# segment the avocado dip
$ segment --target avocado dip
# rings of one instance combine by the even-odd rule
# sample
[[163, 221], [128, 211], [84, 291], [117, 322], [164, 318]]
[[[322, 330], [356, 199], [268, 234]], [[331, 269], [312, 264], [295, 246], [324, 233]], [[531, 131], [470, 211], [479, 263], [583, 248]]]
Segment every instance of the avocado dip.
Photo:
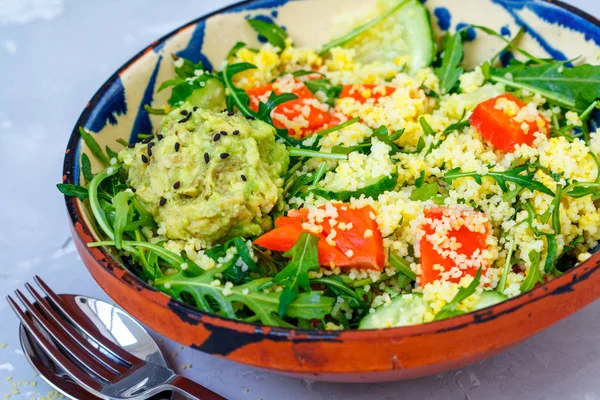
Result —
[[138, 198], [151, 214], [168, 239], [185, 239], [196, 238], [210, 244], [239, 236], [247, 237], [258, 236], [272, 227], [272, 221], [268, 214], [278, 205], [282, 193], [283, 175], [288, 170], [289, 156], [284, 145], [275, 142], [275, 129], [267, 123], [226, 112], [216, 112], [198, 108], [186, 103], [179, 108], [172, 110], [163, 120], [158, 134], [122, 151], [119, 156], [127, 172], [127, 181]]

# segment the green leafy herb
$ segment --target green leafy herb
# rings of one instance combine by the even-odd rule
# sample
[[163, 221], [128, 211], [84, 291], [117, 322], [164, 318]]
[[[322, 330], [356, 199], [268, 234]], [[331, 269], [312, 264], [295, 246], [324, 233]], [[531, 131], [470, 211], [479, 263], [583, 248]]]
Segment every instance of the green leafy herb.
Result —
[[445, 181], [449, 184], [456, 179], [466, 177], [472, 177], [477, 183], [481, 185], [483, 176], [487, 176], [493, 178], [498, 184], [504, 192], [508, 192], [507, 182], [512, 182], [525, 188], [554, 196], [554, 193], [542, 183], [534, 179], [535, 171], [529, 171], [527, 163], [507, 171], [490, 171], [484, 175], [479, 174], [475, 172], [461, 172], [460, 168], [456, 168], [446, 173], [444, 177]]
[[270, 113], [278, 106], [289, 101], [297, 99], [297, 95], [292, 93], [288, 93], [276, 94], [275, 91], [272, 91], [266, 103], [261, 102], [256, 117], [257, 118], [263, 121], [268, 121], [272, 125], [273, 125]]
[[356, 117], [332, 127], [316, 133], [317, 135], [322, 136], [343, 129], [360, 121], [360, 117]]
[[410, 267], [410, 263], [406, 260], [402, 258], [392, 251], [389, 251], [389, 263], [399, 272], [410, 279], [412, 281], [416, 281], [416, 275]]
[[406, 0], [398, 2], [398, 4], [386, 12], [377, 17], [363, 25], [359, 26], [348, 33], [340, 37], [329, 42], [322, 47], [318, 54], [322, 56], [328, 52], [333, 48], [337, 47], [342, 46], [349, 42], [364, 32], [395, 13], [408, 1]]
[[308, 80], [304, 82], [306, 87], [314, 94], [316, 95], [317, 92], [322, 92], [326, 97], [325, 103], [331, 107], [335, 107], [335, 101], [339, 98], [341, 94], [343, 89], [342, 85], [334, 85], [327, 79], [316, 79], [314, 80]]
[[509, 270], [512, 264], [512, 258], [514, 250], [515, 244], [515, 237], [510, 238], [509, 246], [504, 266], [501, 278], [498, 284], [497, 289], [498, 292], [503, 293], [505, 289]]
[[535, 250], [531, 250], [529, 253], [530, 266], [527, 272], [526, 277], [519, 288], [522, 294], [534, 288], [537, 282], [543, 283], [542, 275], [540, 269], [540, 264], [541, 256], [539, 252]]
[[256, 69], [256, 66], [250, 63], [243, 62], [241, 63], [231, 64], [226, 66], [221, 73], [222, 78], [225, 86], [228, 91], [227, 100], [228, 109], [232, 111], [234, 106], [238, 108], [241, 113], [245, 116], [256, 117], [256, 113], [250, 108], [249, 104], [250, 100], [245, 90], [236, 87], [233, 83], [232, 79], [237, 74], [252, 69]]
[[94, 156], [107, 165], [110, 164], [110, 158], [105, 155], [101, 148], [92, 135], [85, 130], [81, 125], [79, 131], [82, 139], [83, 139], [87, 146]]
[[402, 152], [400, 148], [393, 142], [404, 134], [404, 130], [399, 131], [394, 133], [390, 136], [387, 128], [383, 124], [373, 132], [373, 137], [377, 138], [377, 139], [391, 147], [390, 153], [388, 154], [393, 155]]
[[82, 153], [81, 158], [81, 170], [83, 175], [85, 179], [89, 182], [93, 179], [94, 175], [92, 172], [91, 163], [89, 158], [86, 153]]
[[491, 59], [489, 63], [493, 64], [496, 59], [503, 53], [508, 50], [512, 50], [517, 52], [521, 54], [531, 61], [540, 64], [546, 62], [546, 60], [538, 58], [529, 53], [518, 46], [517, 43], [525, 31], [525, 27], [521, 27], [515, 36], [515, 37], [510, 40], [506, 39], [503, 35], [487, 27], [476, 25], [471, 25], [471, 27], [482, 31], [492, 36], [499, 38], [507, 44], [505, 48], [499, 52]]
[[165, 109], [163, 108], [153, 108], [146, 104], [144, 107], [145, 111], [153, 115], [166, 115], [167, 113]]
[[246, 43], [242, 42], [237, 42], [230, 50], [227, 55], [227, 59], [228, 59], [235, 56], [238, 52], [240, 50], [245, 47], [246, 47]]
[[446, 94], [451, 92], [458, 82], [460, 75], [465, 71], [460, 65], [464, 54], [463, 45], [463, 39], [460, 31], [447, 37], [445, 41], [441, 66], [435, 69], [435, 73], [438, 77], [440, 81], [439, 83], [442, 94]]
[[394, 172], [390, 175], [381, 177], [374, 182], [360, 189], [352, 190], [332, 191], [320, 188], [311, 189], [311, 192], [318, 196], [322, 197], [329, 200], [348, 201], [352, 198], [359, 198], [362, 196], [369, 198], [377, 199], [378, 196], [383, 193], [394, 189], [397, 183], [398, 178], [398, 174]]
[[89, 196], [88, 189], [82, 186], [73, 184], [67, 184], [61, 183], [56, 185], [59, 191], [66, 196], [76, 197], [81, 200], [86, 200]]
[[480, 266], [472, 282], [466, 287], [460, 287], [457, 294], [455, 296], [451, 301], [441, 308], [441, 310], [435, 315], [434, 320], [439, 320], [448, 318], [454, 316], [464, 314], [464, 312], [457, 309], [458, 305], [476, 292], [477, 287], [479, 286], [482, 269]]
[[547, 241], [547, 251], [544, 269], [546, 273], [551, 273], [554, 268], [556, 262], [558, 258], [557, 255], [558, 248], [555, 235], [545, 234]]
[[115, 210], [115, 215], [113, 225], [114, 233], [114, 237], [115, 247], [120, 250], [122, 249], [122, 245], [123, 235], [124, 231], [129, 219], [130, 210], [130, 206], [129, 202], [133, 194], [130, 192], [124, 191], [116, 194], [113, 200], [113, 206]]
[[248, 22], [257, 33], [265, 38], [268, 42], [274, 46], [279, 48], [280, 50], [284, 50], [286, 46], [285, 42], [289, 35], [280, 27], [276, 24], [259, 19], [255, 18], [256, 19], [249, 19]]
[[288, 152], [291, 157], [307, 157], [327, 159], [344, 160], [348, 159], [348, 156], [344, 154], [334, 153], [326, 153], [312, 150], [296, 148], [297, 147], [288, 147]]
[[273, 281], [278, 284], [282, 284], [284, 288], [281, 294], [279, 306], [279, 316], [283, 318], [286, 314], [291, 303], [298, 297], [299, 289], [310, 290], [310, 283], [308, 275], [309, 271], [319, 271], [317, 242], [319, 238], [304, 231], [300, 236], [295, 244], [290, 251], [283, 254], [291, 259], [290, 263], [274, 277]]
[[564, 62], [556, 61], [538, 65], [530, 65], [522, 64], [509, 66], [504, 68], [490, 68], [490, 79], [495, 82], [500, 82], [514, 88], [526, 89], [534, 93], [538, 93], [549, 101], [564, 107], [578, 111], [583, 111], [600, 96], [600, 66], [594, 66], [587, 64], [574, 67], [567, 67]]
[[575, 198], [579, 198], [594, 194], [598, 192], [600, 185], [600, 160], [596, 154], [592, 150], [588, 154], [592, 157], [596, 165], [597, 171], [597, 177], [594, 182], [574, 182], [565, 188], [565, 191], [568, 196]]

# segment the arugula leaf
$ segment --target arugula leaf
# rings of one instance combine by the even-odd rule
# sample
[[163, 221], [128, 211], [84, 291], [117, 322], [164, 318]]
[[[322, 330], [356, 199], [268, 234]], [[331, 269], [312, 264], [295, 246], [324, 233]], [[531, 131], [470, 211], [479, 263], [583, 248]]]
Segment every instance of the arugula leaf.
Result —
[[81, 170], [83, 175], [87, 182], [89, 182], [93, 179], [94, 175], [92, 172], [91, 163], [89, 158], [86, 153], [82, 153], [81, 158]]
[[[490, 171], [486, 174], [482, 175], [475, 172], [461, 172], [460, 168], [456, 168], [446, 173], [444, 179], [449, 185], [456, 179], [466, 177], [472, 177], [477, 183], [481, 185], [483, 176], [487, 176], [494, 179], [504, 192], [508, 192], [507, 182], [512, 182], [525, 188], [554, 196], [554, 193], [542, 183], [534, 179], [535, 172], [528, 171], [528, 165], [525, 164], [506, 171]], [[521, 175], [524, 171], [526, 175]]]
[[279, 308], [279, 316], [283, 318], [286, 314], [291, 303], [298, 297], [299, 289], [310, 290], [310, 283], [308, 275], [309, 271], [319, 271], [317, 242], [320, 238], [305, 232], [300, 235], [293, 248], [283, 255], [291, 259], [288, 265], [273, 278], [273, 281], [284, 286], [280, 299]]
[[334, 153], [327, 153], [311, 150], [293, 147], [287, 147], [290, 157], [307, 157], [327, 159], [340, 160], [345, 160], [349, 158], [346, 154]]
[[354, 190], [330, 191], [325, 189], [319, 188], [312, 189], [311, 192], [320, 197], [330, 200], [336, 200], [345, 202], [350, 200], [352, 198], [359, 198], [364, 195], [367, 198], [371, 198], [376, 199], [381, 194], [387, 191], [393, 190], [397, 184], [398, 174], [395, 172], [390, 175], [381, 177], [373, 183], [362, 188]]
[[557, 255], [557, 244], [555, 235], [551, 234], [544, 234], [547, 240], [547, 250], [546, 259], [544, 267], [545, 272], [548, 273], [552, 272], [553, 269], [558, 258]]
[[247, 245], [243, 238], [239, 237], [235, 237], [229, 241], [235, 246], [238, 254], [242, 260], [248, 267], [250, 271], [256, 272], [258, 271], [258, 267], [256, 263], [252, 257], [251, 258], [250, 252]]
[[530, 262], [530, 266], [528, 270], [525, 278], [520, 287], [521, 293], [524, 293], [534, 288], [537, 282], [543, 283], [542, 275], [539, 267], [541, 258], [541, 256], [539, 252], [535, 250], [531, 250], [528, 255]]
[[397, 132], [390, 136], [387, 128], [384, 124], [379, 127], [373, 133], [373, 137], [377, 138], [377, 139], [391, 147], [389, 155], [394, 155], [402, 152], [400, 148], [395, 144], [393, 140], [397, 140], [404, 132], [404, 130], [399, 131], [399, 136]]
[[592, 195], [598, 192], [600, 185], [600, 160], [596, 154], [592, 150], [588, 154], [592, 157], [596, 165], [597, 171], [597, 177], [594, 182], [579, 182], [577, 181], [570, 184], [565, 190], [566, 194], [571, 197], [575, 198], [579, 198], [584, 197], [588, 195]]
[[319, 91], [323, 92], [326, 97], [325, 104], [327, 104], [331, 107], [335, 107], [335, 101], [339, 98], [341, 94], [343, 89], [343, 85], [334, 85], [327, 79], [316, 79], [314, 80], [308, 80], [304, 82], [306, 87], [315, 95]]
[[63, 195], [68, 196], [76, 197], [81, 200], [86, 200], [89, 196], [88, 189], [82, 186], [73, 184], [68, 184], [60, 183], [56, 185], [58, 189]]
[[[581, 112], [587, 108], [590, 104], [600, 97], [600, 66], [594, 66], [587, 64], [574, 67], [567, 67], [564, 61], [556, 61], [538, 65], [528, 65], [522, 64], [509, 66], [504, 68], [490, 68], [490, 80], [500, 82], [514, 88], [526, 89], [534, 93], [538, 93], [549, 101], [564, 107]], [[507, 74], [510, 78], [506, 78]]]
[[525, 27], [521, 26], [515, 37], [510, 40], [506, 39], [503, 35], [487, 27], [478, 25], [470, 25], [470, 27], [480, 30], [492, 36], [494, 36], [500, 39], [506, 43], [506, 47], [496, 54], [489, 62], [491, 64], [503, 53], [508, 50], [512, 50], [517, 52], [523, 55], [529, 60], [538, 64], [541, 64], [547, 61], [547, 60], [537, 58], [531, 54], [517, 46], [517, 42], [525, 31]]
[[281, 50], [285, 50], [286, 46], [285, 42], [289, 35], [279, 26], [271, 22], [268, 22], [261, 19], [253, 18], [255, 19], [249, 19], [248, 22], [257, 33], [262, 36], [270, 43]]
[[420, 188], [416, 188], [411, 195], [410, 199], [414, 201], [425, 201], [437, 196], [439, 192], [439, 188], [438, 184], [434, 183], [426, 183], [428, 184], [423, 184]]
[[81, 137], [84, 141], [94, 156], [107, 165], [110, 164], [110, 158], [106, 156], [97, 142], [92, 135], [85, 130], [81, 125], [79, 130]]
[[203, 71], [204, 69], [203, 63], [200, 60], [197, 64], [187, 59], [183, 58], [178, 58], [178, 60], [184, 60], [181, 66], [175, 68], [175, 72], [178, 77], [183, 79], [195, 77], [196, 71]]
[[458, 82], [460, 76], [464, 71], [460, 64], [464, 55], [463, 44], [463, 39], [460, 31], [447, 37], [444, 44], [442, 63], [440, 67], [435, 68], [434, 72], [438, 76], [441, 93], [446, 94], [451, 92]]
[[288, 93], [276, 94], [275, 91], [272, 91], [266, 103], [260, 102], [258, 112], [256, 118], [264, 121], [268, 121], [272, 126], [273, 124], [270, 113], [279, 105], [298, 98], [298, 96], [292, 93]]
[[479, 286], [482, 269], [480, 266], [472, 282], [466, 287], [460, 287], [455, 297], [451, 301], [441, 308], [439, 312], [435, 315], [434, 320], [439, 320], [448, 318], [454, 316], [463, 314], [464, 312], [456, 309], [459, 304], [475, 293], [478, 286]]
[[360, 117], [355, 117], [357, 118], [354, 118], [339, 124], [332, 127], [316, 133], [317, 135], [322, 136], [339, 130], [343, 129], [360, 121]]
[[228, 53], [226, 58], [228, 59], [235, 56], [238, 52], [238, 51], [247, 46], [246, 43], [239, 41], [230, 49], [230, 50]]
[[363, 309], [368, 308], [368, 304], [364, 300], [361, 295], [358, 294], [355, 289], [352, 288], [345, 284], [343, 280], [338, 276], [334, 276], [330, 277], [325, 277], [313, 279], [312, 278], [311, 283], [315, 283], [324, 284], [337, 296], [344, 298], [350, 307], [356, 309]]
[[417, 276], [410, 267], [410, 263], [406, 260], [402, 258], [392, 251], [389, 251], [389, 263], [399, 272], [410, 279], [410, 281], [415, 281]]
[[[310, 75], [319, 75], [324, 78], [326, 78], [326, 75], [320, 72], [309, 70], [299, 70], [294, 72], [291, 74], [295, 77], [300, 77]], [[288, 73], [284, 73], [283, 75], [287, 74]]]
[[233, 83], [232, 78], [237, 74], [252, 69], [256, 69], [257, 67], [250, 63], [243, 62], [239, 63], [226, 65], [221, 74], [225, 86], [228, 91], [227, 99], [228, 109], [232, 112], [235, 105], [244, 116], [256, 118], [256, 113], [250, 109], [249, 103], [250, 101], [248, 96], [245, 90], [236, 87]]
[[113, 206], [115, 210], [115, 215], [113, 224], [114, 236], [115, 247], [119, 250], [123, 249], [122, 248], [123, 233], [128, 222], [130, 213], [130, 206], [129, 202], [133, 194], [126, 191], [117, 193], [113, 200]]
[[449, 125], [443, 132], [444, 136], [452, 132], [456, 131], [460, 131], [465, 128], [471, 125], [468, 119], [465, 119], [466, 114], [466, 110], [464, 110], [462, 115], [459, 121], [455, 123]]
[[408, 0], [401, 1], [395, 6], [386, 12], [377, 17], [363, 25], [359, 26], [348, 33], [325, 44], [318, 53], [319, 56], [322, 56], [329, 52], [333, 48], [342, 46], [349, 42], [370, 28], [397, 12]]

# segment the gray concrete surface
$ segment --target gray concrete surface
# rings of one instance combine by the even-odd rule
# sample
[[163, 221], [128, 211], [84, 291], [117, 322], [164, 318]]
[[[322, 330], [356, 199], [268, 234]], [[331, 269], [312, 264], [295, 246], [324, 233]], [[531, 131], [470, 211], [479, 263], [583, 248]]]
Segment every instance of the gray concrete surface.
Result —
[[[69, 238], [66, 213], [62, 198], [56, 191], [55, 184], [60, 180], [64, 148], [71, 129], [82, 108], [109, 74], [141, 48], [156, 38], [187, 21], [234, 1], [228, 0], [172, 0], [168, 2], [153, 0], [0, 0], [0, 168], [4, 177], [0, 183], [0, 399], [11, 393], [15, 381], [27, 380], [10, 399], [29, 399], [47, 395], [51, 389], [35, 376], [24, 359], [18, 344], [16, 320], [3, 298], [35, 274], [41, 275], [59, 292], [75, 292], [102, 298], [107, 298], [84, 268]], [[310, 382], [280, 376], [180, 348], [177, 344], [166, 341], [163, 346], [174, 367], [191, 364], [183, 373], [231, 399], [449, 399], [572, 399], [591, 400], [600, 399], [600, 302], [597, 302], [511, 350], [467, 368], [410, 381], [384, 384], [347, 385]], [[600, 2], [596, 0], [573, 0], [568, 2], [600, 16]]]

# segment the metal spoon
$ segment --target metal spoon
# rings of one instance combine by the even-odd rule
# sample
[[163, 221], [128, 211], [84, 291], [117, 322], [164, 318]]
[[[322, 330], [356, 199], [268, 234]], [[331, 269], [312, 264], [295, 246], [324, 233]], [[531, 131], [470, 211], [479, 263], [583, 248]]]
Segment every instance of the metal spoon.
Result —
[[[59, 297], [76, 313], [80, 313], [90, 319], [102, 335], [128, 352], [145, 361], [164, 367], [168, 367], [167, 363], [157, 344], [154, 340], [142, 326], [125, 312], [103, 301], [84, 296], [63, 294]], [[85, 399], [94, 400], [98, 399], [69, 379], [65, 373], [59, 369], [37, 344], [30, 337], [25, 329], [21, 324], [20, 329], [20, 342], [26, 358], [37, 373], [51, 386], [70, 399], [78, 400]], [[152, 399], [157, 400], [171, 399], [171, 393], [155, 395]]]

